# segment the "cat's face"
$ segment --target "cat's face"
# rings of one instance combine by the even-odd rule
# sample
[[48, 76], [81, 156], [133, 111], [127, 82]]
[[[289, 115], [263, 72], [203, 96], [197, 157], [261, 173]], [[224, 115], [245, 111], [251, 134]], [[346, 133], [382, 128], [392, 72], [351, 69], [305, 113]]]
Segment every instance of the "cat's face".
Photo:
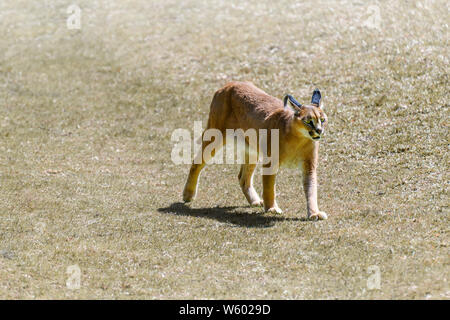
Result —
[[327, 122], [327, 117], [323, 110], [320, 107], [312, 105], [304, 105], [300, 108], [298, 108], [298, 112], [295, 112], [294, 118], [294, 122], [297, 129], [299, 131], [303, 134], [302, 135], [313, 140], [320, 140], [320, 139], [324, 133]]
[[327, 124], [327, 117], [323, 110], [322, 106], [321, 99], [320, 91], [316, 89], [313, 94], [312, 100], [311, 104], [307, 105], [302, 105], [295, 101], [293, 102], [289, 100], [291, 102], [291, 106], [294, 112], [294, 122], [295, 130], [305, 137], [316, 141], [321, 139], [322, 135], [324, 134], [325, 128]]

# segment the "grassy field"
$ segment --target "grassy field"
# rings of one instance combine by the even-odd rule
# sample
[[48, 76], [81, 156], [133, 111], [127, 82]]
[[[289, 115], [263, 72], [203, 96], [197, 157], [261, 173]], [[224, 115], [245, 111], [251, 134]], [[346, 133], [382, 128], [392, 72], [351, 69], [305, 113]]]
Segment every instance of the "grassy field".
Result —
[[[172, 0], [158, 1], [18, 0], [0, 2], [0, 299], [94, 298], [99, 299], [186, 298], [279, 299], [373, 299], [450, 299], [449, 220], [449, 11], [447, 0], [390, 1], [228, 1]], [[329, 122], [327, 133], [321, 144], [319, 171], [319, 207], [330, 215], [328, 221], [308, 222], [300, 174], [298, 169], [283, 169], [277, 180], [278, 202], [284, 215], [263, 214], [260, 209], [248, 207], [237, 181], [238, 165], [215, 165], [204, 169], [197, 199], [187, 206], [181, 203], [181, 193], [190, 166], [173, 164], [170, 158], [172, 148], [171, 133], [178, 128], [193, 130], [194, 120], [206, 121], [213, 92], [230, 80], [249, 80], [277, 98], [288, 92], [307, 103], [315, 86], [321, 89]], [[74, 2], [81, 8], [80, 30], [67, 28], [67, 7]], [[261, 192], [261, 177], [256, 177], [256, 189]], [[73, 284], [79, 267], [80, 286]]]

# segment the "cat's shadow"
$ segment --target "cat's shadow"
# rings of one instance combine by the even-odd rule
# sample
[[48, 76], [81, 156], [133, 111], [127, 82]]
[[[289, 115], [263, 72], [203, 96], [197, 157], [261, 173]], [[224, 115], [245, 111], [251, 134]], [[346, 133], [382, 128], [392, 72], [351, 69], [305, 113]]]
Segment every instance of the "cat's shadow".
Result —
[[261, 211], [253, 213], [245, 212], [243, 207], [231, 206], [204, 208], [193, 208], [181, 202], [176, 202], [167, 207], [158, 209], [158, 212], [184, 216], [189, 216], [216, 220], [223, 223], [227, 223], [237, 227], [258, 228], [266, 228], [274, 226], [277, 221], [307, 221], [306, 218], [296, 218], [280, 216], [276, 216], [269, 214], [265, 214]]

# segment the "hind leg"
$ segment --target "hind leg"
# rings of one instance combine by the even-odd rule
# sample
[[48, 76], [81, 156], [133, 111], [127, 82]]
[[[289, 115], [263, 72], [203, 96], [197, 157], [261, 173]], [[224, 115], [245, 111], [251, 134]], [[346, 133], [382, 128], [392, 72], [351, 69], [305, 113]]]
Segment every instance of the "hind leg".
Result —
[[[189, 174], [183, 192], [183, 201], [188, 202], [194, 200], [197, 192], [197, 188], [200, 174], [202, 170], [209, 161], [214, 157], [216, 152], [222, 148], [224, 143], [224, 139], [222, 139], [222, 143], [216, 142], [215, 140], [211, 142], [209, 141], [202, 141], [202, 149], [200, 153], [196, 157], [193, 164], [191, 166]], [[214, 142], [214, 148], [210, 152], [206, 152], [205, 149], [208, 146]], [[222, 133], [218, 130], [213, 128], [209, 128], [212, 130], [217, 130], [222, 136]], [[195, 160], [201, 159], [199, 162]]]
[[255, 206], [262, 206], [263, 202], [260, 198], [253, 186], [253, 177], [254, 171], [256, 167], [256, 164], [242, 164], [241, 167], [240, 172], [238, 176], [240, 185], [243, 192], [246, 198], [250, 205]]
[[191, 166], [188, 178], [183, 191], [183, 201], [188, 202], [194, 200], [197, 190], [198, 182], [201, 171], [204, 167], [205, 166], [205, 162], [204, 161], [200, 164], [195, 164], [195, 163]]

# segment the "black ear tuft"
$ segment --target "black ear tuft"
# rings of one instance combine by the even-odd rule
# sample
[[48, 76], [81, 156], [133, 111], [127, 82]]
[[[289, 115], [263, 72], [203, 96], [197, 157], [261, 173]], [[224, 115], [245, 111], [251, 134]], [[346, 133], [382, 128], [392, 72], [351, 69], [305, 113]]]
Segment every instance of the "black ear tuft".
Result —
[[320, 104], [321, 97], [321, 93], [320, 93], [319, 89], [315, 89], [313, 93], [311, 103], [316, 105], [319, 106]]
[[291, 95], [287, 94], [284, 98], [283, 103], [284, 103], [284, 107], [285, 109], [287, 105], [287, 101], [289, 101], [291, 105], [296, 106], [300, 108], [303, 106]]

